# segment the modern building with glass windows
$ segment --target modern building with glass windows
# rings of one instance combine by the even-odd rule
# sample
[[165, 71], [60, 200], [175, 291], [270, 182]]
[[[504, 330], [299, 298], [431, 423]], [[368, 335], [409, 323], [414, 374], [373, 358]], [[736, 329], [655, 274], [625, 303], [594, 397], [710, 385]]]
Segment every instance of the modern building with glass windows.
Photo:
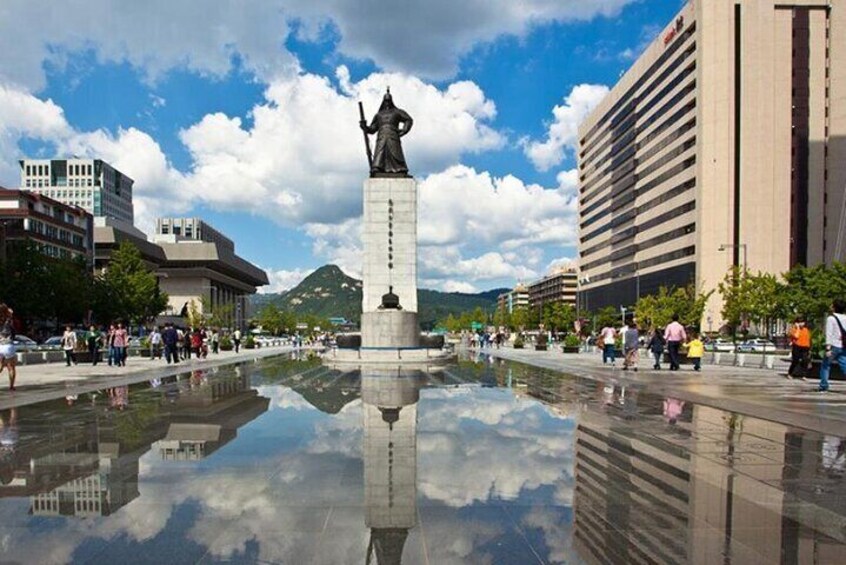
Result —
[[[580, 185], [579, 208], [579, 251], [581, 290], [592, 309], [633, 304], [639, 295], [655, 293], [660, 287], [694, 284], [703, 289], [714, 289], [732, 265], [745, 266], [752, 271], [781, 273], [798, 264], [814, 265], [846, 258], [846, 3], [827, 0], [712, 0], [689, 2], [654, 41], [580, 127], [578, 157]], [[719, 323], [720, 298], [713, 295], [705, 315]]]
[[21, 188], [39, 193], [69, 205], [79, 206], [96, 217], [107, 217], [117, 219], [131, 226], [134, 222], [132, 195], [134, 180], [100, 159], [25, 159], [19, 161], [21, 172]]

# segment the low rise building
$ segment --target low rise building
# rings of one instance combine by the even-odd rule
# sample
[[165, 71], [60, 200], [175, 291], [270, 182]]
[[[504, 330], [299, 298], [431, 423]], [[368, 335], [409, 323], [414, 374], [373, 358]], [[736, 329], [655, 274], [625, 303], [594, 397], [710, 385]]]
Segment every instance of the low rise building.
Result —
[[11, 190], [0, 187], [0, 260], [5, 259], [6, 252], [9, 247], [21, 242], [30, 242], [36, 244], [45, 255], [56, 258], [69, 259], [83, 258], [90, 264], [94, 261], [93, 219], [91, 215], [79, 207], [67, 205], [37, 193], [19, 190]]
[[515, 309], [522, 308], [527, 309], [529, 306], [529, 292], [527, 287], [520, 282], [513, 289], [498, 296], [498, 309], [505, 313], [511, 314]]
[[533, 309], [542, 307], [544, 304], [560, 302], [576, 306], [578, 286], [578, 271], [573, 267], [565, 267], [529, 284], [528, 289], [529, 306]]
[[[169, 304], [164, 316], [185, 316], [193, 308], [205, 317], [214, 315], [223, 319], [224, 324], [231, 328], [244, 328], [248, 315], [248, 297], [256, 292], [257, 287], [270, 284], [265, 271], [237, 255], [232, 241], [206, 223], [196, 218], [162, 218], [157, 221], [157, 228], [153, 240], [163, 251], [165, 258], [158, 271], [162, 290], [169, 295]], [[187, 226], [191, 226], [190, 232], [186, 233]]]

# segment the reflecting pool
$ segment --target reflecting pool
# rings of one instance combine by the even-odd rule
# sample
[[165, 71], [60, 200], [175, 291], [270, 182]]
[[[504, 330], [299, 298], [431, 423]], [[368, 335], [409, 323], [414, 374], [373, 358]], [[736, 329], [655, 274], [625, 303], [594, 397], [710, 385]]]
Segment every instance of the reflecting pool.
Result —
[[483, 357], [428, 372], [393, 369], [341, 372], [322, 367], [319, 359], [278, 358], [77, 395], [0, 412], [0, 561], [35, 563], [193, 563], [197, 562], [431, 564], [468, 563], [842, 563], [846, 540], [846, 440], [653, 394], [647, 389], [577, 378]]

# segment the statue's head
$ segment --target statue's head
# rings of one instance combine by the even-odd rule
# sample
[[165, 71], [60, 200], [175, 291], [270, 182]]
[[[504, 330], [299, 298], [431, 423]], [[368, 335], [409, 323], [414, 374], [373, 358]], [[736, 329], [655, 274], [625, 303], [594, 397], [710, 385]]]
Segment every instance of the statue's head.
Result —
[[380, 111], [383, 110], [390, 109], [394, 108], [394, 106], [392, 98], [389, 87], [388, 88], [386, 94], [384, 95], [382, 103], [380, 107]]

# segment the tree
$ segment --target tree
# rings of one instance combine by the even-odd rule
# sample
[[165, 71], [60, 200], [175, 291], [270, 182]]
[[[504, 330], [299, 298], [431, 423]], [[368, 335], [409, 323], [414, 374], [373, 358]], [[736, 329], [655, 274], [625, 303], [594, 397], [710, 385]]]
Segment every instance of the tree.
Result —
[[674, 288], [660, 287], [657, 294], [640, 296], [635, 306], [635, 315], [641, 324], [648, 324], [657, 327], [664, 327], [672, 321], [672, 316], [678, 314], [680, 323], [686, 326], [699, 326], [704, 310], [706, 302], [713, 292], [698, 292], [693, 284], [687, 286]]
[[0, 278], [2, 285], [0, 299], [10, 305], [28, 326], [37, 321], [47, 321], [76, 323], [83, 321], [93, 302], [93, 283], [92, 276], [84, 259], [60, 259], [46, 256], [36, 244], [29, 242], [12, 245], [5, 262], [0, 267]]
[[510, 324], [510, 329], [514, 331], [523, 331], [529, 324], [529, 310], [523, 306], [519, 308], [514, 308], [511, 315]]
[[621, 323], [620, 314], [618, 310], [613, 306], [608, 306], [595, 312], [596, 328], [600, 329], [609, 326], [616, 327]]
[[783, 275], [784, 283], [780, 295], [780, 302], [785, 316], [803, 315], [812, 321], [821, 322], [826, 316], [833, 299], [846, 297], [846, 265], [835, 262], [829, 266], [823, 265], [812, 267], [797, 266]]
[[157, 277], [147, 269], [137, 248], [129, 242], [123, 242], [112, 254], [107, 268], [97, 279], [96, 289], [97, 299], [97, 314], [100, 321], [121, 318], [131, 322], [144, 322], [156, 316], [166, 308], [168, 300], [167, 295], [160, 290]]
[[572, 305], [561, 302], [552, 302], [544, 305], [542, 319], [545, 326], [555, 332], [562, 331], [571, 331], [576, 317], [575, 309]]

